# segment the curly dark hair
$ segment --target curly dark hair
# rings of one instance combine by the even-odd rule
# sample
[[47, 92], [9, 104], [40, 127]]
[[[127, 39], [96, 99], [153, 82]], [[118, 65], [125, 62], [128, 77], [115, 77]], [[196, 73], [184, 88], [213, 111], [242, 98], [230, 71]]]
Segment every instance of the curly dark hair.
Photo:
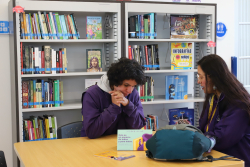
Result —
[[116, 62], [117, 63], [112, 63], [111, 66], [108, 71], [107, 74], [110, 86], [110, 87], [122, 85], [123, 81], [126, 80], [131, 80], [129, 79], [135, 80], [138, 85], [143, 85], [145, 82], [146, 81], [144, 73], [144, 67], [139, 64], [136, 60], [131, 60], [127, 58], [123, 57]]
[[[240, 108], [247, 110], [250, 118], [250, 96], [246, 89], [244, 88], [243, 84], [239, 82], [235, 76], [230, 72], [224, 60], [219, 56], [214, 54], [210, 54], [210, 55], [205, 56], [200, 60], [197, 63], [205, 73], [206, 80], [207, 82], [208, 76], [209, 76], [214, 84], [217, 88], [219, 91], [224, 93], [226, 99], [232, 104], [239, 105]], [[207, 107], [209, 103], [208, 102], [211, 95], [210, 94], [206, 94], [205, 101], [203, 108], [203, 110]], [[237, 102], [241, 102], [246, 105], [243, 105]], [[203, 116], [203, 112], [202, 115], [200, 116]]]

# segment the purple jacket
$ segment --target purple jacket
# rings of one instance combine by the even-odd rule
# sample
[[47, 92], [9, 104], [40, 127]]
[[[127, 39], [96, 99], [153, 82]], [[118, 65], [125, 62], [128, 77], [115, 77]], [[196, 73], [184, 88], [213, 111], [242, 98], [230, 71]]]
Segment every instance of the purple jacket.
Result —
[[[206, 128], [209, 106], [202, 112], [204, 112], [203, 117], [201, 117], [199, 121], [200, 125], [199, 129], [200, 128], [204, 133], [206, 135], [212, 136], [216, 138], [216, 144], [214, 149], [223, 153], [234, 156], [245, 161], [245, 166], [250, 167], [250, 120], [247, 111], [243, 110], [239, 107], [235, 105], [229, 103], [229, 101], [225, 98], [224, 94], [221, 94], [217, 108], [216, 112], [210, 125], [207, 133]], [[214, 98], [214, 102], [213, 111], [219, 99]]]
[[87, 136], [90, 138], [97, 138], [104, 135], [117, 134], [117, 129], [138, 129], [142, 128], [145, 124], [143, 109], [141, 103], [138, 93], [136, 89], [133, 90], [131, 94], [127, 96], [128, 101], [129, 99], [129, 104], [125, 107], [121, 105], [120, 107], [112, 103], [110, 94], [102, 90], [98, 85], [95, 85], [90, 87], [87, 91], [83, 93], [82, 100], [82, 114], [84, 119], [83, 123], [83, 127], [81, 132], [81, 136]]

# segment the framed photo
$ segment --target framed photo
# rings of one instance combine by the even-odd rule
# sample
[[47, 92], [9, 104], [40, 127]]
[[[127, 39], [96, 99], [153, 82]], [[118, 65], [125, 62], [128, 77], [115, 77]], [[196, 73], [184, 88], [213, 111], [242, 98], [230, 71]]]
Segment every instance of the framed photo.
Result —
[[101, 72], [102, 70], [102, 53], [101, 49], [86, 49], [86, 56], [87, 68], [87, 72]]

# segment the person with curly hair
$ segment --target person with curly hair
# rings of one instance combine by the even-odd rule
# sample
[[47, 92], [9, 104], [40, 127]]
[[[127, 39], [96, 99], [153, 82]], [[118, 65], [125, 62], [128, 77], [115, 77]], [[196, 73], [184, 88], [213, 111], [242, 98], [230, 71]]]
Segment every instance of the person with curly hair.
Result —
[[200, 60], [198, 62], [198, 73], [197, 78], [200, 85], [205, 94], [205, 100], [202, 113], [199, 122], [199, 128], [211, 140], [211, 144], [210, 151], [212, 148], [221, 152], [235, 157], [241, 159], [245, 161], [245, 166], [250, 167], [250, 95], [241, 83], [237, 79], [229, 70], [224, 60], [219, 56], [214, 54], [210, 54], [212, 55], [205, 56]]
[[125, 58], [121, 58], [117, 63], [112, 63], [106, 75], [102, 75], [100, 82], [88, 88], [82, 95], [82, 104], [83, 126], [81, 132], [81, 136], [87, 136], [92, 139], [97, 138], [104, 135], [116, 134], [118, 129], [141, 129], [145, 124], [144, 115], [142, 106], [139, 95], [136, 89], [134, 89], [136, 85], [142, 85], [145, 83], [144, 68], [136, 61]]
[[90, 68], [87, 69], [87, 72], [101, 72], [102, 70], [101, 66], [100, 68], [99, 65], [99, 61], [97, 57], [91, 57], [90, 62]]

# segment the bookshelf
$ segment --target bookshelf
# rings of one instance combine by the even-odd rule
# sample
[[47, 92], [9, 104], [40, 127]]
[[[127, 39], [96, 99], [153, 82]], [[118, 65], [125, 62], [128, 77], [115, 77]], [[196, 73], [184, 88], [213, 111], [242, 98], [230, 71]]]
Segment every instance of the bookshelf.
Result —
[[[15, 49], [12, 65], [15, 70], [15, 78], [11, 81], [15, 83], [13, 90], [15, 91], [15, 98], [13, 95], [13, 100], [16, 101], [16, 117], [17, 123], [18, 141], [23, 142], [23, 119], [27, 119], [31, 116], [54, 115], [57, 117], [57, 127], [59, 127], [70, 122], [79, 121], [82, 119], [81, 112], [81, 95], [84, 90], [85, 92], [85, 79], [95, 79], [100, 78], [101, 75], [105, 74], [108, 69], [110, 64], [117, 60], [121, 57], [121, 4], [114, 2], [70, 2], [48, 1], [21, 1], [16, 1], [16, 5], [23, 7], [26, 13], [36, 13], [39, 11], [44, 12], [58, 12], [59, 15], [69, 14], [74, 13], [75, 19], [80, 36], [80, 39], [21, 39], [20, 34], [20, 16], [18, 13], [14, 13], [13, 22], [15, 33], [11, 38], [13, 39], [11, 44]], [[57, 50], [60, 48], [67, 48], [68, 73], [44, 74], [21, 74], [21, 57], [20, 50], [21, 44], [27, 46], [39, 47], [39, 51], [43, 45], [49, 45], [52, 49]], [[24, 109], [22, 107], [22, 80], [30, 80], [39, 79], [48, 80], [49, 78], [56, 79], [63, 81], [64, 105], [59, 107], [30, 108]], [[86, 16], [102, 16], [102, 39], [86, 39]], [[86, 49], [102, 49], [102, 72], [87, 72], [86, 61]], [[106, 28], [106, 17], [111, 18], [112, 28]], [[9, 1], [9, 11], [12, 11], [13, 6]]]
[[[216, 4], [183, 3], [155, 2], [148, 2], [133, 1], [129, 2], [125, 2], [125, 48], [125, 54], [128, 58], [128, 45], [141, 45], [158, 44], [159, 56], [160, 70], [145, 70], [146, 75], [151, 76], [154, 80], [154, 101], [142, 102], [145, 115], [150, 114], [158, 115], [159, 119], [159, 126], [165, 126], [168, 122], [169, 118], [165, 115], [168, 114], [168, 109], [185, 107], [194, 108], [195, 116], [195, 125], [198, 126], [199, 115], [202, 109], [202, 102], [204, 102], [204, 94], [197, 83], [197, 77], [196, 79], [197, 69], [196, 63], [200, 60], [202, 56], [216, 52], [215, 48], [208, 48], [206, 44], [210, 41], [216, 41], [215, 27], [216, 19]], [[170, 15], [198, 15], [198, 24], [199, 30], [198, 39], [170, 39]], [[157, 35], [156, 39], [147, 39], [129, 38], [128, 19], [131, 16], [148, 14], [149, 13], [157, 13], [156, 21], [157, 25], [156, 30]], [[194, 61], [192, 70], [171, 70], [170, 67], [171, 62], [170, 58], [171, 52], [170, 43], [174, 43], [189, 42], [194, 42]], [[166, 87], [165, 75], [188, 75], [188, 99], [172, 100], [166, 100], [165, 97]]]

